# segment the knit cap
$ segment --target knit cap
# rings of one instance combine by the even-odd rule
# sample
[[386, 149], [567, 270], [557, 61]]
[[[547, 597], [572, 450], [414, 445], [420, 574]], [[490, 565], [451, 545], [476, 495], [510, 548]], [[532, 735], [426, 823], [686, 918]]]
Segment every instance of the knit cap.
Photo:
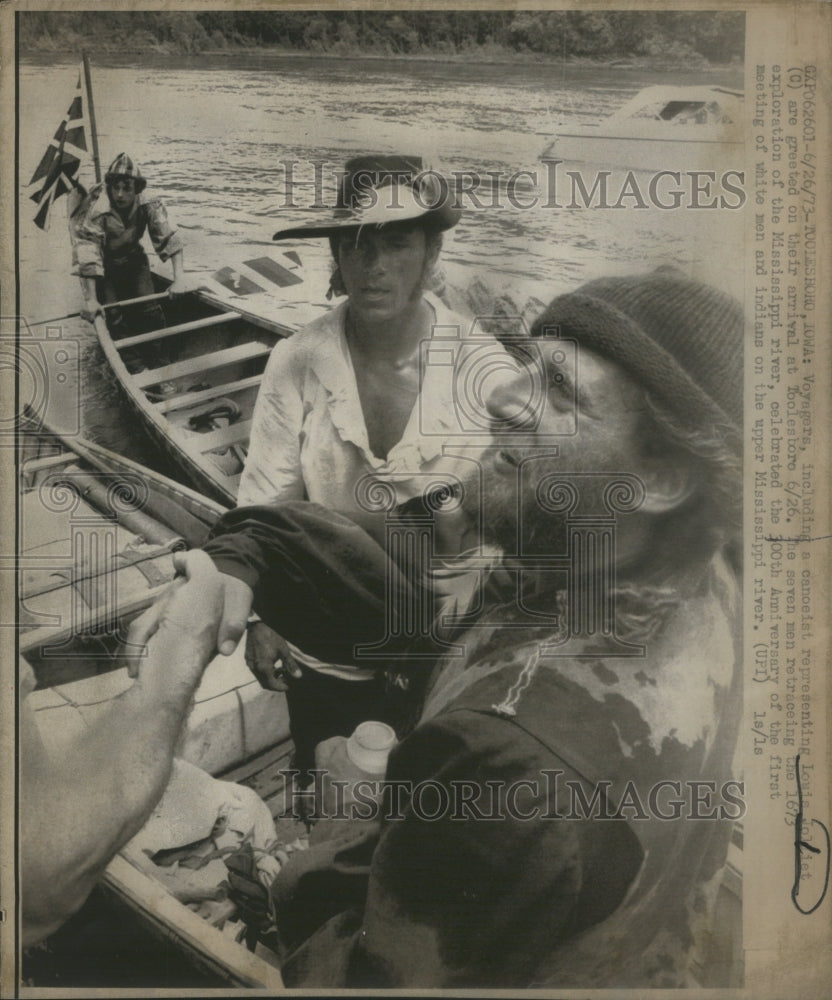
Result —
[[116, 177], [121, 177], [132, 178], [135, 182], [135, 188], [137, 193], [142, 191], [146, 186], [146, 181], [142, 174], [138, 165], [134, 162], [130, 156], [123, 152], [120, 152], [109, 166], [105, 176], [105, 182], [109, 184]]
[[599, 354], [614, 360], [646, 389], [691, 426], [741, 425], [743, 412], [743, 343], [744, 321], [741, 305], [731, 296], [685, 276], [674, 268], [661, 268], [648, 275], [603, 278], [586, 283], [575, 292], [556, 297], [532, 325], [532, 336], [560, 336], [574, 339]]

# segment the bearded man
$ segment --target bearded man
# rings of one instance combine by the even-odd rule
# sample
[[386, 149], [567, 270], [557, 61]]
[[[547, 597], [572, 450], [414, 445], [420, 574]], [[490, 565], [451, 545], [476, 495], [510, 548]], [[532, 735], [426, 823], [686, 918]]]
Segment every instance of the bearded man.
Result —
[[[742, 814], [741, 787], [730, 771], [741, 711], [738, 576], [743, 317], [734, 299], [675, 273], [661, 271], [647, 276], [601, 279], [555, 299], [533, 325], [531, 339], [510, 345], [521, 364], [514, 382], [499, 387], [486, 402], [496, 443], [463, 490], [482, 544], [468, 559], [469, 600], [457, 596], [449, 621], [448, 602], [392, 564], [383, 548], [344, 518], [309, 503], [237, 509], [223, 517], [205, 548], [225, 579], [225, 609], [219, 642], [233, 649], [252, 603], [265, 622], [316, 656], [356, 657], [390, 625], [391, 599], [433, 600], [442, 620], [434, 631], [409, 642], [417, 667], [440, 638], [415, 721], [388, 758], [386, 805], [371, 816], [323, 817], [313, 829], [310, 848], [284, 867], [271, 890], [285, 953], [282, 974], [290, 987], [457, 987], [640, 988], [690, 985], [690, 963], [717, 890], [733, 823]], [[134, 642], [153, 632], [152, 614], [138, 624]], [[503, 554], [496, 563], [482, 556], [491, 541]]]

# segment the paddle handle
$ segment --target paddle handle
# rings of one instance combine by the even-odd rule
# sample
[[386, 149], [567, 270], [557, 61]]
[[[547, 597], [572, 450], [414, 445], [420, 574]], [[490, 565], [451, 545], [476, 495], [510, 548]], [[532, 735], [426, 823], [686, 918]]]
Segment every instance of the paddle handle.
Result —
[[162, 292], [154, 293], [129, 299], [111, 303], [102, 303], [102, 309], [108, 309], [134, 305], [157, 300], [170, 297], [167, 290]]
[[42, 414], [34, 410], [30, 404], [24, 404], [23, 415], [26, 421], [36, 422], [44, 433], [53, 437], [67, 450], [82, 458], [99, 471], [107, 474], [112, 471], [99, 457], [86, 447], [82, 438], [64, 434], [49, 424]]

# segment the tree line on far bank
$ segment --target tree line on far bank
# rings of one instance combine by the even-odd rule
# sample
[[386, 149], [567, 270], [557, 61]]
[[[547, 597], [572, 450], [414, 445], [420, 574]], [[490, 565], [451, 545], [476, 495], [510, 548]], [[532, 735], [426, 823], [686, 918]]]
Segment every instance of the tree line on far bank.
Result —
[[684, 64], [723, 64], [743, 60], [745, 24], [743, 11], [340, 11], [148, 11], [114, 12], [88, 11], [28, 11], [19, 13], [20, 51], [64, 51], [87, 47], [116, 52], [149, 51], [196, 53], [235, 47], [276, 47], [291, 51], [345, 55], [475, 56], [524, 54], [541, 59], [648, 60]]

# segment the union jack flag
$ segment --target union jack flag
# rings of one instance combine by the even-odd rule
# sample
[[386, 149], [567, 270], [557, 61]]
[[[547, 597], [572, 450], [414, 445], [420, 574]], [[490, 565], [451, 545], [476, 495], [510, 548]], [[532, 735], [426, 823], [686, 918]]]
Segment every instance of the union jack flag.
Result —
[[40, 187], [30, 197], [38, 206], [34, 220], [36, 225], [43, 230], [48, 228], [50, 210], [56, 199], [78, 187], [77, 179], [81, 164], [88, 156], [86, 135], [87, 113], [87, 96], [85, 92], [83, 71], [81, 71], [72, 102], [32, 177], [30, 185], [43, 181]]

